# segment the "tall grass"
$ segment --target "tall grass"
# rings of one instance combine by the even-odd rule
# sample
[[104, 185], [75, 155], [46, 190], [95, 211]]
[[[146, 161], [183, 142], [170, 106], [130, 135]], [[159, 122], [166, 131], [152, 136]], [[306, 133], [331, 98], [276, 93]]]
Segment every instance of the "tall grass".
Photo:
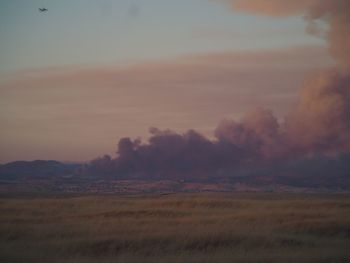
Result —
[[25, 198], [0, 198], [0, 262], [118, 262], [299, 262], [350, 262], [350, 195], [323, 195], [253, 194], [176, 194], [164, 196], [100, 196]]

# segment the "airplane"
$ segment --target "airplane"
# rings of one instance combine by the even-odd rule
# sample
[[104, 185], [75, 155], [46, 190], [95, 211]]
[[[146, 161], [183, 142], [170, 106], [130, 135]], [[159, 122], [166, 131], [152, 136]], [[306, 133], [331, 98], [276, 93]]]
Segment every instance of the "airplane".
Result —
[[41, 12], [47, 12], [49, 10], [46, 8], [39, 8], [39, 12], [43, 13]]

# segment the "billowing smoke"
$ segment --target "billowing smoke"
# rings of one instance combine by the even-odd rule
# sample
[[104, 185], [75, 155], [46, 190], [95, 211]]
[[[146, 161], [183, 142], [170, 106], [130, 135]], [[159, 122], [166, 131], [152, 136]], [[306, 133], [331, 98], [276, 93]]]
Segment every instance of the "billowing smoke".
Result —
[[[228, 120], [223, 120], [215, 130], [215, 140], [209, 140], [195, 131], [191, 130], [183, 134], [179, 134], [168, 130], [162, 131], [155, 128], [150, 129], [151, 135], [148, 143], [143, 143], [139, 140], [132, 140], [128, 138], [121, 139], [118, 145], [117, 157], [113, 159], [108, 156], [94, 160], [88, 166], [88, 172], [97, 172], [112, 176], [140, 177], [145, 176], [167, 178], [187, 176], [215, 176], [219, 177], [223, 174], [240, 171], [245, 168], [254, 169], [273, 163], [277, 165], [281, 161], [299, 160], [306, 158], [350, 153], [350, 76], [349, 72], [350, 60], [350, 0], [297, 0], [293, 1], [275, 0], [222, 0], [235, 10], [253, 12], [273, 16], [283, 16], [303, 13], [308, 22], [310, 31], [315, 32], [318, 26], [317, 21], [326, 22], [327, 27], [321, 24], [321, 29], [325, 31], [324, 36], [329, 40], [330, 52], [338, 62], [337, 68], [324, 72], [309, 82], [302, 88], [299, 101], [296, 106], [284, 120], [277, 120], [271, 111], [264, 109], [257, 109], [245, 115], [240, 121]], [[296, 171], [308, 171], [300, 168]]]
[[[350, 1], [346, 0], [297, 0], [293, 1], [275, 0], [223, 0], [232, 10], [249, 12], [271, 16], [283, 16], [303, 14], [308, 23], [307, 31], [323, 36], [328, 40], [330, 53], [338, 63], [336, 68], [322, 73], [303, 87], [300, 93], [300, 98], [297, 107], [293, 109], [280, 126], [280, 131], [277, 136], [272, 136], [278, 140], [280, 145], [282, 133], [283, 148], [286, 145], [288, 154], [308, 154], [345, 152], [350, 150], [350, 95]], [[273, 139], [273, 143], [263, 143], [268, 152], [276, 147]], [[240, 125], [246, 126], [244, 120]]]
[[293, 144], [301, 150], [313, 154], [321, 152], [334, 153], [350, 151], [350, 74], [341, 73], [334, 71], [329, 71], [310, 81], [301, 91], [300, 99], [296, 109], [287, 117], [286, 131], [288, 132], [288, 137]]
[[190, 130], [183, 134], [179, 134], [169, 130], [162, 131], [156, 128], [150, 128], [151, 136], [147, 144], [142, 144], [140, 140], [132, 140], [129, 138], [123, 138], [118, 142], [117, 158], [113, 159], [109, 156], [105, 156], [94, 160], [88, 166], [90, 173], [98, 173], [109, 176], [127, 177], [168, 178], [181, 178], [184, 176], [206, 177], [210, 171], [211, 174], [218, 172], [222, 167], [229, 169], [234, 169], [239, 163], [243, 153], [241, 149], [232, 143], [225, 141], [211, 141], [195, 131]]
[[117, 158], [112, 158], [107, 155], [96, 159], [90, 162], [83, 171], [85, 175], [91, 175], [99, 178], [155, 180], [165, 179], [172, 180], [223, 182], [237, 182], [258, 184], [275, 183], [300, 187], [328, 187], [349, 189], [350, 183], [350, 177], [348, 176], [350, 151], [337, 152], [337, 155], [330, 156], [328, 147], [314, 146], [311, 156], [309, 151], [311, 147], [308, 141], [305, 145], [301, 142], [294, 144], [294, 137], [285, 132], [286, 127], [279, 124], [270, 111], [259, 109], [248, 114], [239, 122], [227, 120], [221, 122], [215, 131], [217, 138], [213, 140], [206, 138], [197, 132], [190, 130], [182, 134], [167, 130], [162, 131], [155, 128], [150, 128], [151, 136], [147, 143], [143, 143], [138, 139], [122, 138], [119, 142], [117, 148]]
[[249, 154], [249, 158], [256, 159], [269, 159], [278, 156], [283, 153], [286, 147], [280, 125], [277, 120], [273, 115], [271, 111], [264, 109], [257, 109], [245, 115], [240, 122], [238, 122], [231, 120], [225, 120], [221, 121], [215, 131], [215, 134], [219, 141], [227, 141], [235, 145]]
[[284, 16], [302, 14], [308, 22], [308, 32], [323, 36], [328, 40], [330, 52], [339, 62], [342, 67], [350, 68], [350, 1], [346, 0], [295, 0], [291, 1], [279, 0], [213, 0], [225, 3], [233, 10], [249, 12], [254, 13], [271, 16]]

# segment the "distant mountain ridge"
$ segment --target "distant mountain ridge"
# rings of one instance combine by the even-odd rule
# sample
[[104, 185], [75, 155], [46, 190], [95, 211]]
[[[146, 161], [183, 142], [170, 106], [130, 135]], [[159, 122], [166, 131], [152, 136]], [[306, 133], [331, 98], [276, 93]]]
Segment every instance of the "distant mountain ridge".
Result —
[[335, 157], [323, 156], [277, 163], [262, 163], [258, 165], [246, 165], [227, 170], [200, 172], [193, 171], [185, 172], [170, 170], [162, 170], [162, 167], [156, 167], [152, 170], [134, 173], [131, 169], [126, 169], [127, 173], [111, 169], [106, 170], [106, 165], [94, 162], [81, 164], [75, 163], [65, 163], [53, 160], [17, 161], [0, 165], [0, 192], [17, 191], [31, 191], [39, 188], [41, 191], [82, 192], [94, 191], [99, 192], [113, 192], [124, 191], [129, 188], [137, 191], [146, 191], [152, 185], [152, 191], [165, 192], [187, 191], [186, 189], [193, 191], [201, 191], [205, 189], [215, 189], [212, 191], [231, 191], [243, 187], [249, 189], [264, 190], [269, 189], [273, 191], [286, 187], [286, 189], [311, 189], [336, 192], [350, 192], [350, 154], [345, 154]]
[[0, 179], [14, 180], [19, 179], [48, 179], [52, 177], [66, 176], [70, 174], [74, 173], [75, 169], [80, 165], [74, 164], [67, 164], [60, 162], [52, 160], [37, 160], [33, 161], [17, 161], [4, 164], [0, 166]]

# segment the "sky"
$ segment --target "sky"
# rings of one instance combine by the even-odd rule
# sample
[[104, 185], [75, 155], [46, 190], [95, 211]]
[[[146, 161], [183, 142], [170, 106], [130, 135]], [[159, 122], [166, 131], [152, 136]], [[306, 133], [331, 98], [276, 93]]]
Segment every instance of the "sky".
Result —
[[[0, 0], [0, 162], [19, 160], [50, 159], [65, 161], [85, 161], [106, 153], [113, 153], [118, 140], [124, 136], [147, 138], [150, 126], [182, 132], [192, 128], [209, 137], [213, 136], [213, 131], [220, 121], [227, 118], [238, 119], [251, 109], [262, 107], [271, 108], [280, 120], [296, 105], [301, 85], [319, 71], [334, 65], [334, 60], [329, 53], [327, 41], [318, 34], [309, 34], [304, 12], [294, 13], [284, 16], [248, 11], [238, 5], [232, 7], [219, 0], [97, 0]], [[38, 7], [47, 7], [49, 12], [39, 13]]]

